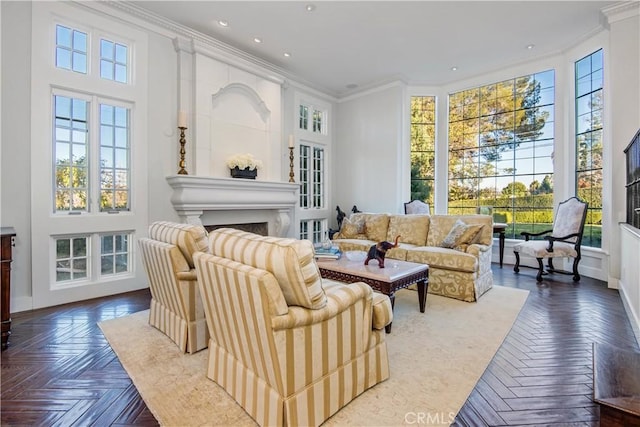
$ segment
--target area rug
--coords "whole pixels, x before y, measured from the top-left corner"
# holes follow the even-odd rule
[[[392,426],[412,424],[447,425],[453,420],[511,328],[528,295],[528,291],[496,286],[474,304],[429,294],[425,313],[419,313],[416,291],[401,290],[396,295],[392,332],[386,336],[390,363],[390,378],[366,391],[324,423],[328,426]],[[150,410],[162,426],[240,426],[255,425],[252,419],[224,390],[206,377],[207,350],[191,355],[183,354],[167,337],[148,324],[148,310],[128,316],[101,322],[101,329]]]

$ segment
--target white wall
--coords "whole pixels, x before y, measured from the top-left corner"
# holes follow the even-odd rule
[[[194,81],[194,108],[195,132],[194,141],[196,146],[195,173],[202,176],[229,177],[229,169],[226,165],[227,158],[237,154],[250,153],[264,164],[258,171],[258,180],[281,181],[281,163],[285,142],[281,132],[282,126],[281,88],[279,83],[268,80],[248,71],[227,64],[201,53],[197,52],[193,55]]]
[[[333,205],[338,205],[347,213],[355,203],[361,211],[395,213],[403,211],[401,172],[402,168],[408,168],[410,164],[402,165],[402,144],[408,130],[405,130],[403,117],[405,93],[405,85],[397,83],[379,90],[370,92],[341,101],[336,105],[336,120],[333,158]],[[332,224],[336,225],[333,219]]]
[[[11,311],[20,311],[31,307],[31,259],[30,200],[31,196],[30,171],[30,88],[31,72],[30,68],[31,24],[31,2],[0,2],[2,13],[1,37],[2,43],[2,80],[0,92],[2,107],[2,124],[1,143],[2,159],[0,175],[1,187],[1,200],[0,217],[1,225],[14,227],[17,234],[13,257],[11,280]]]
[[[612,155],[611,164],[611,178],[613,190],[611,196],[612,205],[611,226],[611,240],[610,251],[611,263],[609,274],[613,282],[620,278],[620,250],[627,250],[620,247],[620,230],[616,223],[626,221],[626,193],[625,188],[626,176],[624,148],[628,145],[640,126],[640,17],[636,9],[636,15],[616,20],[616,17],[610,17],[610,97],[611,103],[610,110]]]
[[[177,54],[170,38],[151,33],[149,39],[149,71],[148,79],[149,91],[148,134],[149,140],[148,201],[149,223],[159,220],[179,221],[179,218],[170,201],[172,190],[165,178],[170,175],[174,175],[179,169],[179,138],[177,126],[178,97],[177,90],[177,75],[178,71]],[[187,163],[187,170],[194,165]]]
[[[610,26],[610,48],[611,68],[610,72],[611,100],[611,123],[612,165],[625,165],[626,159],[623,152],[640,126],[640,17],[637,6],[634,14],[620,14],[609,18]],[[610,284],[618,285],[626,310],[639,342],[640,342],[640,238],[638,230],[626,225],[614,226],[617,222],[626,222],[626,169],[622,167],[611,167],[611,178],[613,185],[612,198],[612,232],[610,250]]]

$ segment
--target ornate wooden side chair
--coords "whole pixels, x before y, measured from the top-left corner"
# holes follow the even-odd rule
[[[404,203],[404,208],[405,214],[425,214],[430,215],[430,205],[422,201],[418,200],[412,200],[409,202]]]
[[[518,274],[520,265],[520,254],[528,255],[536,258],[538,262],[538,273],[536,277],[537,282],[542,281],[542,275],[549,273],[557,273],[573,275],[573,281],[579,281],[578,265],[581,258],[581,243],[587,211],[588,203],[582,201],[575,196],[560,203],[557,209],[552,230],[547,230],[537,233],[520,232],[526,240],[517,244],[513,248],[516,259],[516,263],[513,271]],[[570,257],[574,259],[572,272],[555,269],[552,261],[554,257]],[[548,259],[548,269],[544,272],[543,259]],[[530,240],[534,236],[545,240]]]

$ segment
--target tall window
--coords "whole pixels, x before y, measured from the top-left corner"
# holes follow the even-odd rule
[[[55,165],[54,170],[55,175],[54,180],[55,191],[54,210],[58,212],[73,211],[78,213],[91,211],[88,201],[92,198],[100,201],[98,209],[102,211],[128,210],[129,206],[130,183],[129,108],[100,102],[96,96],[85,98],[55,94],[54,99],[54,135],[53,148]],[[95,176],[90,173],[89,166],[98,156],[99,170]],[[89,139],[91,134],[98,134],[99,147]],[[95,105],[100,105],[97,112],[91,108]]]
[[[326,112],[311,105],[307,105],[301,104],[299,107],[299,115],[298,119],[299,123],[299,129],[321,134],[326,134],[325,123]]]
[[[65,69],[80,73],[87,73],[87,33],[61,25],[56,25],[56,67]]]
[[[66,96],[54,96],[54,116],[55,130],[54,134],[55,182],[55,211],[86,211],[88,207],[88,160],[87,156],[88,132],[88,102],[83,99],[79,99]]]
[[[55,273],[56,282],[76,281],[86,279],[88,275],[87,269],[88,247],[88,236],[77,236],[72,238],[68,237],[55,239],[56,245],[56,275]]]
[[[576,98],[575,102],[576,120],[575,126],[576,142],[576,192],[577,196],[588,203],[588,211],[582,244],[586,246],[601,247],[602,205],[602,180],[603,176],[602,165],[603,143],[603,51],[601,49],[575,62],[575,90]]]
[[[135,238],[145,234],[148,226],[147,163],[148,59],[148,33],[122,21],[113,20],[93,8],[71,2],[34,2],[31,8],[31,60],[30,93],[31,99],[30,128],[31,162],[30,172],[32,193],[37,195],[29,206],[32,220],[31,245],[33,258],[43,261],[33,265],[31,271],[33,309],[133,290],[145,286],[147,280],[144,270],[136,268]]]
[[[411,98],[411,199],[424,201],[434,207],[435,147],[435,131],[436,127],[435,118],[435,96],[417,96]]]
[[[303,144],[301,144],[299,154],[300,203],[300,208],[317,209],[325,207],[324,177],[324,149],[320,147]]]
[[[123,107],[101,104],[100,109],[100,210],[128,210],[129,202],[129,110]]]
[[[328,238],[328,228],[326,219],[314,219],[310,220],[304,220],[300,221],[300,239],[304,239],[312,241],[314,243],[319,243],[323,241]]]
[[[310,240],[316,244],[328,238],[329,232],[329,219],[330,211],[328,205],[329,193],[328,195],[327,175],[330,141],[328,122],[330,114],[330,105],[318,99],[314,99],[296,94],[295,102],[298,127],[296,130],[298,167],[297,171],[299,186],[299,204],[297,212],[299,238]]]
[[[132,238],[130,233],[117,233],[115,234],[94,234],[71,236],[61,236],[55,237],[55,284],[52,288],[59,289],[69,285],[73,286],[79,282],[94,281],[102,278],[113,277],[130,273],[132,266],[130,244]],[[91,250],[94,241],[99,243],[99,251]],[[92,269],[93,264],[99,266],[97,269]]]
[[[100,74],[102,78],[123,83],[127,83],[128,46],[108,40],[101,39],[100,44]]]
[[[508,223],[507,235],[513,238],[520,238],[520,231],[538,231],[547,228],[552,223],[553,209],[554,94],[554,70],[549,70],[451,94],[449,98],[449,203],[448,210],[450,214],[475,213],[477,206],[494,206],[494,220]]]
[[[130,259],[130,244],[131,238],[129,234],[118,233],[120,234],[108,234],[100,236],[101,247],[100,254],[101,275],[106,276],[111,275],[115,275],[128,272],[131,266]]]

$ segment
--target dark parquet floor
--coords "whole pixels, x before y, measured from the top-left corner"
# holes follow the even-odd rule
[[[592,342],[606,343],[626,349],[639,350],[617,290],[607,289],[605,283],[585,277],[576,285],[566,276],[553,276],[537,286],[534,270],[523,270],[517,276],[507,264],[503,270],[494,265],[495,283],[530,290],[530,295],[514,326],[454,421],[455,426],[549,425],[554,426],[598,425],[600,411],[592,401]],[[97,322],[134,313],[149,307],[150,293],[146,290],[51,308],[13,314],[11,345],[1,354],[1,385],[0,422],[2,426],[152,426],[159,425],[149,411],[99,329]]]

